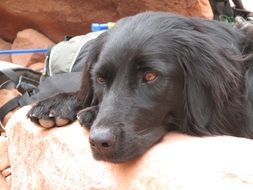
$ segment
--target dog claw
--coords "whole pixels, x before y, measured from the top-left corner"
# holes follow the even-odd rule
[[[48,117],[49,116],[51,118],[55,117],[56,116],[55,113],[51,113],[53,112],[49,113]]]
[[[36,118],[37,117],[36,114],[32,113],[30,113],[29,112],[28,117],[32,118]]]

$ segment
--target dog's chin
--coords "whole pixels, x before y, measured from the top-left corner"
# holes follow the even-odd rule
[[[93,152],[92,155],[93,153],[93,158],[98,161],[102,161],[114,163],[121,163],[129,161],[139,157],[142,154],[137,155],[139,154],[135,155],[120,155],[122,156],[115,155],[111,154],[113,155],[101,155]]]

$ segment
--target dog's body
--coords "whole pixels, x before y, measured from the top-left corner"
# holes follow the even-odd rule
[[[38,122],[43,119],[54,120],[57,126],[57,119],[61,118],[73,121],[78,113],[78,118],[80,122],[90,128],[90,142],[93,153],[95,159],[116,162],[126,161],[144,153],[150,147],[160,140],[168,131],[173,130],[192,135],[202,136],[209,135],[231,135],[240,137],[253,138],[252,113],[252,69],[250,63],[250,53],[253,49],[253,42],[245,32],[217,22],[196,18],[188,18],[172,14],[148,12],[121,19],[114,28],[104,33],[96,39],[90,51],[87,66],[84,70],[83,83],[81,90],[76,94],[62,94],[41,102],[34,106],[28,114],[32,120]]]

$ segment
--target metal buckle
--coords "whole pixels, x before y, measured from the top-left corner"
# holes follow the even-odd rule
[[[16,84],[16,89],[23,94],[27,92],[30,96],[34,94],[36,89],[39,84],[37,81],[31,79],[21,75],[19,78],[19,81],[17,85]]]

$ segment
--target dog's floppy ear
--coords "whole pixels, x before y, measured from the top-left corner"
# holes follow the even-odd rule
[[[204,39],[198,36],[198,37],[191,39],[186,39],[180,38],[180,44],[184,44],[178,52],[177,61],[180,65],[184,73],[184,113],[185,113],[182,125],[185,132],[195,135],[231,134],[235,132],[234,125],[244,125],[239,123],[239,118],[243,118],[243,101],[242,97],[243,87],[242,64],[237,61],[232,59],[225,50],[215,46],[208,38]],[[239,117],[235,118],[235,114]]]
[[[86,107],[93,106],[97,104],[97,100],[95,96],[94,98],[93,91],[91,77],[91,76],[90,72],[94,65],[97,61],[101,50],[102,49],[107,37],[107,32],[104,32],[91,42],[91,46],[88,53],[86,63],[83,69],[83,72],[82,83],[80,91],[78,95],[81,101],[82,100],[84,103],[84,107]]]

